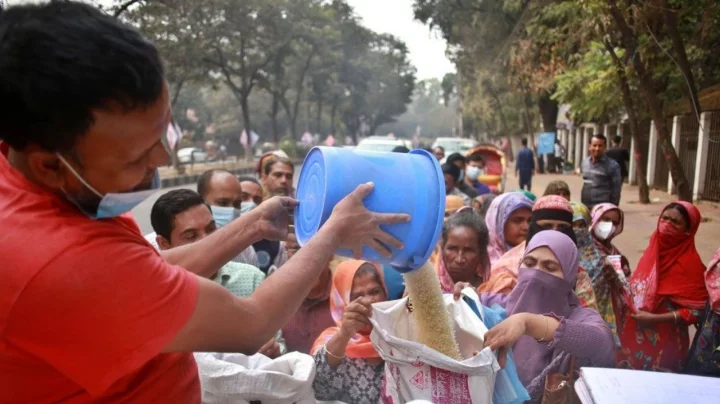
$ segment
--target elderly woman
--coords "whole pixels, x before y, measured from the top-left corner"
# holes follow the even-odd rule
[[[520,192],[513,192],[500,195],[492,201],[485,217],[486,224],[489,232],[489,240],[488,253],[492,265],[501,258],[507,251],[525,241],[529,226],[530,219],[532,212],[533,202]]]
[[[444,224],[441,242],[441,255],[439,261],[436,265],[436,272],[439,278],[443,292],[451,293],[456,282],[467,282],[475,287],[479,286],[486,277],[489,270],[489,261],[487,253],[488,239],[488,230],[479,214],[472,209],[466,208],[451,216]]]
[[[508,317],[485,334],[485,346],[498,351],[500,364],[503,365],[508,348],[512,348],[519,377],[534,402],[541,399],[547,375],[555,372],[568,373],[570,358],[574,358],[575,369],[585,366],[602,367],[612,367],[615,362],[615,346],[610,330],[595,310],[582,308],[573,288],[576,282],[578,263],[578,252],[575,243],[566,235],[557,231],[541,231],[529,242],[519,270],[517,287],[508,295],[485,293],[481,295],[481,302],[487,306],[498,304],[505,308]],[[455,288],[456,298],[465,285],[459,283]]]
[[[551,195],[538,199],[533,208],[528,234],[525,241],[507,252],[492,266],[491,276],[486,283],[481,286],[480,292],[490,292],[509,293],[516,286],[518,275],[518,270],[525,252],[526,246],[538,232],[545,230],[554,230],[565,234],[575,242],[575,234],[572,228],[573,222],[573,210],[571,204],[561,196]],[[578,270],[577,282],[575,289],[583,307],[596,308],[596,300],[590,279],[584,269],[581,266]]]
[[[332,289],[330,299],[331,313],[336,325],[324,331],[318,338],[312,348],[317,368],[313,386],[317,400],[337,400],[349,403],[368,404],[378,402],[380,397],[384,363],[370,341],[371,324],[369,320],[372,304],[387,300],[387,294],[381,270],[366,261],[349,260],[338,264],[332,280]]]
[[[619,355],[619,366],[640,370],[657,370],[679,372],[684,365],[688,352],[689,341],[688,326],[698,322],[708,299],[704,276],[705,267],[695,247],[695,237],[701,221],[700,212],[692,203],[678,201],[668,204],[663,211],[648,246],[629,280],[631,300],[623,306],[620,327],[620,338],[622,349]]]

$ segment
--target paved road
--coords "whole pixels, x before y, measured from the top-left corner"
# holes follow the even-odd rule
[[[196,184],[189,184],[177,187],[165,188],[153,195],[135,208],[132,212],[144,235],[153,232],[150,222],[150,212],[152,207],[158,198],[165,193],[171,190],[178,189],[189,189],[196,190],[197,186]],[[297,185],[297,180],[300,169],[300,165],[295,165],[295,177],[294,181]]]

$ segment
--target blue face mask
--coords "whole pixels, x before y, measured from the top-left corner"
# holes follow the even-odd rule
[[[215,221],[216,226],[219,228],[223,227],[239,216],[239,210],[232,207],[226,207],[214,206],[210,206],[212,213],[213,217]]]
[[[108,193],[104,195],[101,194],[81,177],[76,170],[59,154],[56,154],[60,160],[73,174],[82,184],[96,195],[101,198],[100,202],[95,213],[89,212],[63,190],[68,200],[74,204],[89,217],[93,219],[113,218],[128,212],[160,189],[160,184],[159,171],[155,169],[150,189],[142,191],[138,191],[122,193]]]
[[[463,171],[465,170],[461,171],[460,176],[457,182],[459,183],[463,181],[465,177],[465,171]]]
[[[252,201],[241,202],[240,214],[242,215],[247,213],[259,205],[256,204]]]

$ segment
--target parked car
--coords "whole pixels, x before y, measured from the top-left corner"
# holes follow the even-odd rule
[[[399,139],[382,136],[371,136],[360,141],[355,150],[366,151],[388,152],[392,152],[393,149],[399,146],[403,146],[409,149],[412,149],[412,142],[406,139]]]
[[[177,153],[178,161],[183,164],[189,164],[194,161],[195,163],[199,163],[206,162],[208,158],[208,154],[201,148],[193,147],[181,148]]]
[[[431,148],[433,149],[439,146],[445,150],[445,155],[446,157],[454,153],[459,153],[464,155],[470,150],[477,146],[477,142],[474,140],[465,138],[443,137],[438,137],[433,144]]]

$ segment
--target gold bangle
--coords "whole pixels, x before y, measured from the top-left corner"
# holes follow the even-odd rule
[[[335,355],[329,351],[326,344],[324,347],[326,354],[327,354],[332,357],[339,360],[343,360],[345,357],[345,355],[342,356],[342,357]]]
[[[537,342],[544,342],[545,337],[547,333],[549,326],[549,321],[547,316],[542,316],[544,317],[546,321],[545,320],[546,327],[540,339],[536,339]]]

